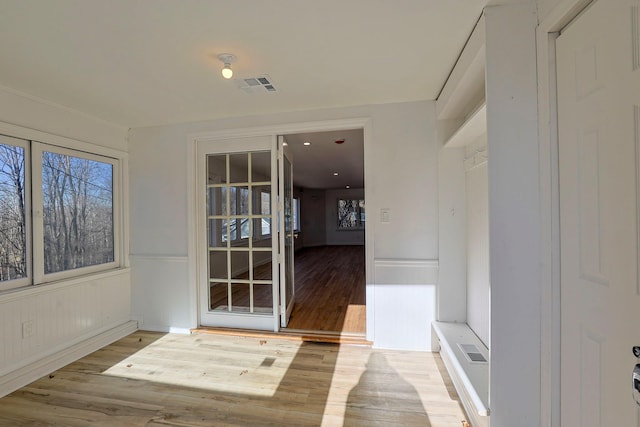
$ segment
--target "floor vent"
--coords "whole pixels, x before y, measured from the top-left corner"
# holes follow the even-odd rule
[[[271,78],[267,75],[264,75],[256,77],[248,78],[243,78],[235,79],[236,85],[244,92],[248,94],[260,93],[275,92],[276,89]]]
[[[474,363],[487,363],[487,360],[480,351],[476,345],[472,344],[457,344],[469,362]]]

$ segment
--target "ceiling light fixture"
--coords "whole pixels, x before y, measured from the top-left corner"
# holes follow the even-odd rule
[[[347,189],[350,189],[350,186],[348,185],[347,184],[345,188]]]
[[[304,142],[303,145],[305,146],[309,146],[312,144],[309,142]]]
[[[221,54],[216,57],[225,65],[222,69],[222,76],[226,79],[231,79],[233,75],[233,71],[231,68],[231,64],[235,62],[237,59],[236,55],[224,53],[226,54]]]
[[[338,176],[340,174],[338,172],[334,172],[333,174],[334,176]]]

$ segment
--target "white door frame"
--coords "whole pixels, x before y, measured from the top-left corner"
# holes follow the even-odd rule
[[[192,325],[200,325],[200,313],[198,308],[200,300],[198,283],[200,283],[199,270],[197,263],[198,238],[197,227],[200,214],[197,209],[196,184],[197,145],[199,141],[203,141],[261,136],[270,136],[277,139],[277,135],[344,130],[362,129],[364,138],[365,194],[366,205],[375,207],[375,201],[373,197],[373,170],[367,166],[372,164],[373,156],[372,127],[371,118],[363,117],[359,118],[281,124],[258,127],[248,127],[195,133],[187,135],[187,169],[192,175],[188,181],[187,197],[188,215],[188,259],[191,318]],[[373,287],[374,255],[373,246],[374,226],[373,221],[365,227],[366,301],[366,340],[373,341],[374,335],[374,318]],[[278,325],[273,328],[278,331],[279,319]]]
[[[538,120],[541,226],[542,230],[541,243],[541,284],[542,288],[541,309],[541,412],[540,417],[541,425],[556,427],[560,427],[560,261],[559,197],[558,133],[555,43],[560,31],[594,0],[561,0],[540,23],[537,30]]]

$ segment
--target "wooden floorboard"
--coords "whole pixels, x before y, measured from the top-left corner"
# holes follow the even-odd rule
[[[304,248],[295,254],[295,274],[296,294],[294,307],[288,328],[300,330],[314,330],[328,332],[343,332],[364,334],[366,330],[365,283],[365,255],[364,246],[323,246],[325,247]]]
[[[139,331],[0,399],[0,426],[183,426],[393,426],[460,427],[465,416],[438,354],[419,352],[375,350],[370,347],[313,343],[280,339],[197,334],[191,335],[164,334]]]

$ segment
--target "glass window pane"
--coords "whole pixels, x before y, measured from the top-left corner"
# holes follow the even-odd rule
[[[240,221],[241,237],[241,239],[249,239],[251,235],[251,223],[249,219],[250,218],[242,218],[238,221]]]
[[[249,192],[248,187],[244,186],[238,187],[230,187],[230,215],[249,215]]]
[[[253,280],[272,280],[272,251],[253,251]]]
[[[215,184],[226,183],[226,155],[208,155],[207,158],[207,184]]]
[[[248,182],[248,154],[244,153],[240,154],[229,154],[230,181],[231,183]]]
[[[226,215],[226,187],[213,187],[208,189],[207,200],[207,211],[208,215]]]
[[[228,310],[228,286],[226,282],[215,282],[210,284],[210,310]]]
[[[273,301],[272,284],[253,284],[254,298],[254,312],[264,314],[271,314],[273,310]]]
[[[209,278],[220,279],[228,279],[227,251],[210,251],[209,256]]]
[[[299,198],[294,198],[293,201],[293,212],[292,210],[293,218],[294,231],[299,231],[300,229],[300,221],[299,223],[300,217],[299,218],[300,209]]]
[[[245,312],[249,311],[250,305],[250,284],[240,284],[232,283],[232,311],[237,312]]]
[[[232,278],[237,279],[249,280],[249,251],[230,251],[231,263],[231,270]]]
[[[253,200],[252,213],[255,215],[270,215],[271,211],[271,199],[270,186],[265,185],[265,186],[252,186]]]
[[[27,232],[25,194],[25,150],[21,147],[5,144],[0,144],[0,282],[27,277],[28,273],[27,266],[26,238]]]
[[[238,221],[235,219],[231,219],[229,220],[222,220],[222,227],[221,231],[222,233],[222,242],[226,242],[229,238],[232,242],[237,240],[237,229]],[[230,226],[227,228],[227,224]],[[229,234],[227,237],[227,233]]]
[[[267,151],[268,152],[255,152],[251,154],[252,158],[252,182],[269,182],[271,179],[271,153]]]
[[[113,189],[113,168],[112,164],[51,152],[43,151],[42,156],[43,226],[44,250],[44,270],[45,274],[113,262],[114,258]]]

